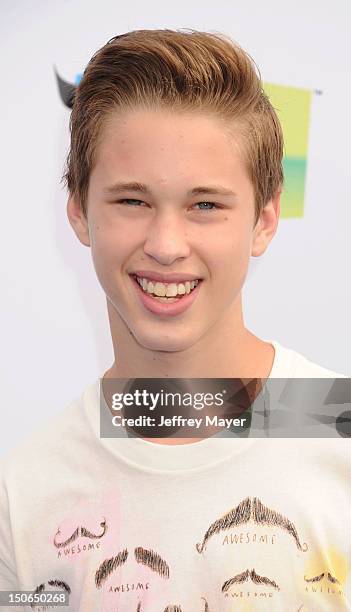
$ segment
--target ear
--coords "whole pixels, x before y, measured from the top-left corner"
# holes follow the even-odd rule
[[[67,203],[67,215],[70,223],[76,235],[82,244],[89,247],[90,245],[90,240],[88,222],[86,217],[80,205],[80,204],[74,196],[70,196]]]
[[[267,202],[262,210],[253,232],[253,240],[252,244],[251,255],[255,257],[262,255],[265,252],[277,229],[280,213],[280,203],[281,191],[278,191],[275,197]]]

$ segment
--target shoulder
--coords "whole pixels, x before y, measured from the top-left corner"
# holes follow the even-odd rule
[[[274,340],[269,342],[275,347],[275,356],[273,366],[270,375],[271,378],[346,378],[346,375],[327,368],[312,361],[307,357],[295,350],[282,345]]]

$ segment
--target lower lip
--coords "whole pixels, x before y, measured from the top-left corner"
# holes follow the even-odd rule
[[[171,303],[162,302],[155,299],[149,294],[143,291],[139,284],[136,280],[134,276],[130,275],[130,277],[136,289],[139,298],[143,306],[152,313],[162,315],[174,316],[182,313],[188,309],[197,297],[202,281],[200,279],[197,286],[188,294],[186,294],[182,297]]]

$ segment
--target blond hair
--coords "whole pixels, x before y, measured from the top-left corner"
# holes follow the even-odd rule
[[[103,126],[110,113],[120,110],[161,107],[208,112],[240,127],[244,148],[244,159],[249,176],[254,188],[256,222],[266,203],[281,190],[283,183],[283,138],[281,126],[275,111],[263,89],[259,71],[251,57],[237,44],[224,34],[188,30],[164,30],[137,30],[113,37],[92,57],[75,92],[70,122],[71,143],[62,180],[66,185],[70,194],[77,198],[85,215],[90,174],[95,162],[98,140]]]

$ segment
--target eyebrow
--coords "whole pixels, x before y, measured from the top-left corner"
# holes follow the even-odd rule
[[[114,184],[103,189],[103,193],[106,195],[114,195],[128,191],[140,192],[146,194],[150,194],[151,190],[148,186],[142,183],[136,182],[118,182]],[[237,194],[230,189],[227,188],[220,185],[208,185],[206,186],[198,186],[193,188],[187,192],[188,196],[194,195],[209,194],[229,195],[236,196]]]

